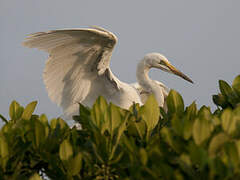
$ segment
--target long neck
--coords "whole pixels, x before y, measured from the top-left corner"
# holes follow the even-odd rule
[[[139,84],[143,89],[147,91],[151,91],[152,87],[152,81],[149,77],[148,74],[150,69],[149,65],[148,67],[143,59],[142,61],[140,61],[137,67],[137,70],[136,74],[137,80]]]
[[[137,70],[136,77],[137,75],[137,80],[139,84],[143,89],[144,90],[151,94],[152,93],[154,94],[159,106],[163,107],[164,103],[164,96],[161,89],[158,84],[149,78],[148,73],[151,67],[147,65],[146,66],[145,60],[142,60],[138,65]]]

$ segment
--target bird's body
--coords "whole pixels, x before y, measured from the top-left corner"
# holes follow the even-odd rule
[[[149,95],[154,94],[158,102],[159,106],[163,107],[164,110],[167,111],[167,108],[166,99],[170,91],[168,87],[167,87],[162,83],[158,81],[154,80],[152,80],[154,84],[155,87],[156,85],[155,91],[156,93],[153,92],[151,91],[144,90],[142,86],[137,83],[137,82],[132,84],[132,86],[138,90],[141,100],[141,101],[144,105],[149,96]],[[158,95],[156,96],[155,94],[156,94]]]
[[[149,69],[153,67],[176,74],[191,82],[189,78],[173,67],[163,55],[156,53],[147,54],[139,64],[137,68],[137,76],[138,84],[132,85],[120,81],[110,70],[109,64],[113,49],[117,41],[116,36],[112,33],[101,28],[90,28],[86,29],[59,30],[35,33],[29,36],[23,44],[24,45],[31,48],[37,48],[49,52],[49,59],[47,60],[43,75],[44,82],[46,86],[50,99],[62,107],[65,113],[69,117],[78,113],[78,102],[91,107],[99,95],[103,96],[109,102],[111,102],[123,108],[128,108],[135,102],[141,105],[149,94],[154,94],[160,106],[164,106],[164,100],[167,96],[168,90],[164,85],[159,82],[151,80],[148,76]]]

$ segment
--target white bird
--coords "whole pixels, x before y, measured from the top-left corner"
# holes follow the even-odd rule
[[[162,83],[158,81],[154,80],[151,80],[148,75],[150,69],[153,68],[157,68],[169,73],[171,73],[181,77],[186,80],[192,83],[194,82],[188,77],[180,71],[173,66],[164,55],[157,53],[149,53],[140,61],[137,68],[137,72],[136,74],[138,83],[131,84],[138,90],[138,91],[140,95],[142,103],[144,104],[150,94],[154,94],[156,99],[158,102],[159,106],[163,107],[165,111],[167,111],[167,107],[166,100],[167,97],[169,92],[169,88]]]
[[[96,27],[93,28],[89,28],[62,30],[57,30],[45,32],[40,32],[29,35],[23,43],[23,45],[32,48],[37,48],[45,51],[49,53],[49,57],[46,63],[43,75],[43,79],[49,96],[51,100],[62,107],[66,116],[69,117],[78,114],[79,102],[87,106],[92,106],[99,95],[103,96],[109,102],[111,102],[123,108],[128,109],[134,102],[142,105],[148,95],[152,93],[154,94],[160,106],[163,106],[164,100],[168,93],[167,89],[162,83],[152,80],[148,76],[149,69],[153,67],[161,69],[165,71],[174,73],[191,82],[192,82],[189,78],[172,66],[163,55],[156,53],[147,54],[142,61],[138,64],[137,71],[137,79],[139,84],[132,85],[120,81],[111,71],[109,65],[113,49],[117,41],[117,37],[112,33],[102,28]]]

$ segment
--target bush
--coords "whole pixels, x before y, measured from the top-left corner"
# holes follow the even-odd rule
[[[80,116],[75,116],[74,120],[82,124],[82,129],[70,128],[61,118],[53,119],[49,122],[46,116],[33,114],[37,102],[32,102],[24,108],[13,100],[9,110],[10,120],[0,116],[5,123],[0,132],[0,179],[43,179],[47,176],[51,179],[127,179],[176,179],[180,180],[191,179],[240,179],[240,76],[237,76],[231,87],[224,81],[219,81],[220,93],[213,96],[213,101],[218,107],[216,111],[212,113],[209,107],[203,106],[198,110],[194,101],[190,106],[186,107],[180,94],[175,91],[171,90],[167,99],[168,112],[166,114],[163,109],[158,107],[156,100],[151,95],[144,106],[134,105],[128,110],[121,109],[113,104],[108,104],[103,97],[99,97],[91,109],[80,104]]]

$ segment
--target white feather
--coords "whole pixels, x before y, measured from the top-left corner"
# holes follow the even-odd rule
[[[75,29],[71,30],[60,30],[45,32],[35,33],[29,36],[23,44],[25,46],[32,48],[38,48],[49,53],[49,59],[47,60],[43,75],[44,82],[49,96],[51,100],[61,106],[68,117],[78,113],[78,103],[81,103],[87,106],[92,106],[98,96],[100,95],[104,96],[107,100],[112,102],[124,108],[128,108],[133,102],[141,103],[139,95],[137,91],[129,85],[118,80],[112,73],[109,67],[109,64],[113,48],[117,41],[116,36],[109,32],[101,29]]]

